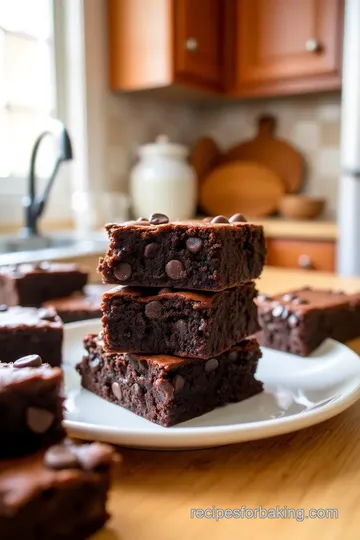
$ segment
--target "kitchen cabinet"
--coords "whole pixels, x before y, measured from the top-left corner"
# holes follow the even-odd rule
[[[175,84],[180,84],[213,91],[221,90],[223,84],[224,44],[223,34],[225,29],[223,16],[224,4],[221,0],[108,0],[109,65],[111,90],[137,90],[164,87]]]
[[[235,3],[230,0],[230,13],[227,17],[228,25],[234,20],[236,28],[233,38],[234,42],[233,70],[232,93],[239,96],[276,95],[300,92],[339,89],[341,84],[341,49],[343,26],[343,0],[235,0]]]
[[[267,263],[269,266],[304,269],[309,270],[318,270],[328,272],[335,272],[336,256],[336,242],[334,241],[279,238],[267,238]]]

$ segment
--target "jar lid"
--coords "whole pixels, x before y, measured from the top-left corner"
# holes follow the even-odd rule
[[[161,135],[156,138],[155,143],[151,143],[140,146],[138,152],[140,157],[149,156],[169,156],[183,158],[187,157],[190,151],[184,146],[180,144],[170,142],[169,137],[165,135]]]

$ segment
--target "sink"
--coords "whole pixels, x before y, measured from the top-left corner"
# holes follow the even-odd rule
[[[92,254],[101,254],[105,252],[108,246],[108,239],[105,232],[93,232],[85,237],[77,237],[75,233],[67,231],[66,232],[29,238],[25,238],[18,235],[0,235],[0,266],[10,264],[20,264],[24,262],[35,262],[43,260],[51,260],[72,259],[81,256]]]
[[[60,248],[69,246],[73,246],[79,241],[70,236],[66,237],[57,236],[49,237],[41,237],[23,238],[16,236],[11,237],[0,237],[0,254],[19,252],[23,252],[53,248]]]

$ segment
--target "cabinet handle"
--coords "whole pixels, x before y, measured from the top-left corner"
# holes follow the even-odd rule
[[[198,47],[198,43],[196,39],[194,38],[188,38],[185,43],[185,47],[187,51],[191,52],[195,52],[196,51]]]
[[[320,41],[314,38],[311,38],[307,40],[305,44],[305,47],[308,52],[315,53],[319,52],[321,49],[321,45]]]
[[[306,255],[307,254],[303,254],[299,256],[298,260],[298,264],[300,268],[309,270],[310,269],[313,267],[310,256]]]

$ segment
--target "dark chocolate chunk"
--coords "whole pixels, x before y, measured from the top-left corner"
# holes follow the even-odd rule
[[[149,220],[148,219],[143,217],[139,217],[137,220],[138,224],[140,222],[144,222],[149,223]]]
[[[159,380],[155,383],[160,393],[164,400],[169,400],[173,398],[174,394],[174,388],[170,381],[166,380]]]
[[[247,222],[247,220],[244,216],[244,215],[240,213],[237,213],[235,214],[229,218],[229,222],[231,223],[242,222]]]
[[[174,323],[174,327],[175,331],[182,335],[184,335],[187,331],[187,324],[185,320],[181,319],[179,319]]]
[[[44,464],[49,468],[57,470],[73,468],[79,468],[80,464],[78,458],[76,454],[69,445],[62,444],[58,444],[49,448],[46,452],[44,456]]]
[[[141,226],[149,226],[150,224],[150,222],[149,221],[142,218],[141,218],[137,220],[136,225]]]
[[[177,374],[174,379],[173,382],[174,389],[175,393],[179,392],[184,386],[185,382],[185,380],[181,375]]]
[[[187,249],[191,252],[197,254],[195,253],[199,253],[201,250],[203,245],[203,241],[199,238],[195,237],[191,237],[187,239],[186,244]]]
[[[130,264],[126,263],[120,263],[115,267],[114,272],[114,274],[116,278],[120,281],[126,281],[130,278],[132,271]]]
[[[122,392],[119,383],[115,382],[112,385],[112,391],[115,396],[118,400],[121,400],[122,396]]]
[[[299,320],[295,313],[289,316],[288,321],[288,325],[292,328],[296,327],[299,323]]]
[[[50,428],[54,421],[55,417],[53,413],[47,410],[35,407],[28,407],[26,414],[26,421],[29,428],[33,432],[38,434],[42,434],[46,432]]]
[[[165,267],[165,271],[166,273],[171,279],[176,280],[182,279],[186,277],[186,272],[184,267],[181,261],[175,259],[168,262]]]
[[[40,310],[39,311],[38,316],[39,314],[39,319],[44,320],[51,322],[55,322],[57,317],[56,313],[50,311],[45,308]]]
[[[153,242],[147,245],[146,246],[144,252],[145,257],[149,259],[152,259],[156,257],[158,253],[160,247],[159,244]]]
[[[0,312],[6,312],[8,310],[8,306],[4,304],[1,304],[0,307]]]
[[[162,304],[158,301],[153,301],[148,303],[145,307],[145,315],[150,319],[157,319],[161,317],[163,311]]]
[[[213,371],[216,370],[219,364],[218,360],[215,358],[210,358],[205,364],[205,371],[208,372],[208,373]]]
[[[229,223],[228,219],[225,216],[219,215],[215,217],[211,220],[211,223]]]
[[[19,368],[36,367],[40,367],[42,364],[42,360],[40,356],[35,354],[34,355],[30,355],[20,358],[14,362],[14,367]]]
[[[169,223],[169,219],[165,214],[159,213],[155,213],[150,216],[149,220],[151,224],[156,225]]]
[[[272,316],[275,317],[281,317],[283,312],[284,307],[280,305],[276,305],[273,309],[272,312]]]
[[[292,293],[288,293],[283,295],[282,300],[286,302],[290,302],[296,299],[298,297],[294,294]]]
[[[238,357],[238,351],[232,351],[228,353],[228,357],[230,361],[236,361]]]
[[[300,297],[298,297],[293,300],[293,304],[298,305],[307,305],[309,302],[307,300],[299,298]]]

